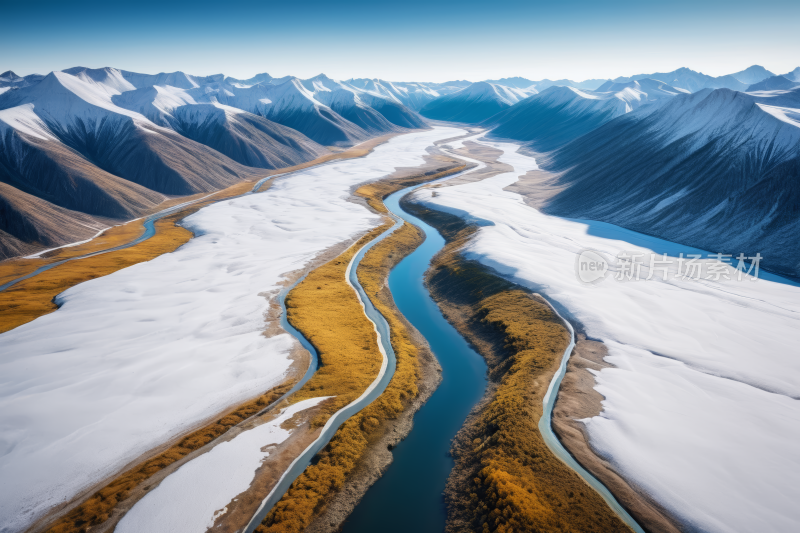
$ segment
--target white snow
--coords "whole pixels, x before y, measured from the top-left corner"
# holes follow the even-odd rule
[[[0,336],[0,478],[12,481],[0,484],[0,531],[7,533],[22,530],[46,510],[118,470],[144,452],[184,432],[226,408],[259,394],[282,380],[291,361],[287,357],[293,343],[288,333],[267,339],[263,335],[268,300],[263,293],[278,290],[282,274],[304,267],[319,252],[377,224],[379,219],[361,206],[347,200],[351,186],[387,175],[397,167],[418,167],[432,142],[465,133],[452,127],[397,136],[364,158],[337,162],[280,178],[268,191],[212,205],[187,218],[185,224],[198,236],[177,251],[69,289],[59,296],[61,309]]]
[[[0,134],[4,135],[8,128],[10,128],[22,133],[44,140],[54,140],[55,138],[49,130],[46,124],[34,113],[33,104],[26,104],[0,111]]]
[[[800,109],[774,106],[759,103],[758,106],[764,111],[781,121],[796,127],[800,128]]]
[[[231,500],[249,488],[261,463],[270,453],[263,448],[284,442],[291,434],[291,430],[281,428],[282,424],[297,413],[315,406],[329,397],[320,397],[301,401],[285,409],[276,419],[241,433],[231,440],[219,444],[208,452],[188,462],[166,478],[154,489],[132,507],[115,528],[116,533],[194,533],[204,531],[212,526],[215,519],[225,513]]]
[[[800,358],[800,287],[765,274],[759,281],[663,280],[658,272],[651,281],[620,282],[610,278],[597,285],[582,285],[575,273],[576,256],[584,249],[594,249],[613,257],[620,251],[679,254],[698,251],[606,224],[563,219],[545,215],[525,204],[520,196],[502,189],[536,166],[534,160],[517,153],[515,144],[481,142],[506,151],[499,161],[512,165],[516,170],[478,182],[437,189],[436,198],[423,191],[416,194],[417,201],[463,216],[490,221],[494,225],[483,225],[466,249],[466,255],[496,269],[507,277],[542,293],[586,328],[587,336],[605,341],[613,367],[597,374],[597,388],[605,397],[603,414],[586,421],[592,445],[632,482],[686,522],[704,531],[799,531],[800,467]]]
[[[511,106],[533,94],[537,93],[536,89],[532,87],[524,90],[485,82],[476,82],[461,90],[450,95],[452,100],[465,100],[470,101],[493,100],[499,101]]]

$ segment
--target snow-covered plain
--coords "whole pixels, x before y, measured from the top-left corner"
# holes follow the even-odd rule
[[[602,340],[610,350],[607,360],[616,366],[598,372],[596,389],[605,396],[603,413],[585,421],[592,445],[628,479],[647,492],[693,530],[726,532],[741,531],[800,531],[800,484],[800,357],[800,287],[764,272],[759,281],[663,280],[660,271],[649,281],[617,281],[612,277],[619,267],[613,264],[608,278],[596,285],[581,284],[575,272],[577,254],[588,248],[614,257],[620,252],[699,253],[692,249],[606,224],[547,216],[526,205],[518,194],[502,190],[537,165],[533,159],[516,153],[517,145],[480,141],[505,151],[499,160],[514,166],[514,171],[474,183],[438,188],[435,198],[425,189],[414,194],[417,202],[461,216],[488,221],[465,250],[466,255],[496,269],[505,276],[546,295],[563,313],[581,323],[590,337]]]
[[[185,464],[173,474],[167,477],[132,508],[119,523],[115,529],[115,533],[158,533],[201,532],[211,527],[216,519],[226,512],[229,501],[249,487],[261,463],[269,454],[265,447],[284,442],[291,434],[291,430],[284,429],[280,426],[297,413],[315,406],[329,397],[320,397],[301,401],[285,409],[275,420],[241,433],[231,440],[220,444],[208,452]]]
[[[222,410],[255,395],[282,381],[291,362],[287,356],[294,342],[288,334],[267,338],[262,335],[268,303],[263,293],[277,290],[283,274],[304,267],[317,253],[376,225],[379,219],[357,203],[346,201],[352,186],[385,176],[396,168],[421,165],[427,148],[436,140],[460,135],[463,129],[441,128],[394,137],[365,158],[342,161],[306,170],[278,180],[267,192],[216,203],[187,218],[184,224],[198,236],[177,251],[69,289],[58,297],[61,309],[0,336],[0,489],[0,533],[21,531],[44,512],[119,469],[144,452],[179,435]]]

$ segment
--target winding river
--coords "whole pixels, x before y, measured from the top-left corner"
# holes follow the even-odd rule
[[[414,417],[414,429],[393,451],[393,462],[387,471],[367,492],[342,527],[345,533],[371,533],[375,531],[398,533],[409,531],[439,533],[445,530],[446,513],[442,492],[455,462],[449,454],[452,439],[461,427],[470,411],[483,395],[487,386],[486,365],[483,359],[442,315],[425,287],[424,277],[432,259],[445,245],[445,239],[432,227],[403,209],[399,201],[409,193],[426,185],[417,185],[394,193],[383,201],[396,222],[393,226],[361,249],[350,262],[347,280],[356,291],[367,315],[375,326],[384,357],[384,371],[362,396],[334,415],[327,423],[319,437],[291,465],[265,500],[245,531],[251,533],[330,439],[341,424],[380,395],[393,375],[395,362],[388,325],[383,317],[372,305],[358,281],[356,271],[361,259],[370,248],[393,233],[405,221],[419,227],[425,233],[425,241],[391,271],[388,283],[398,309],[425,338],[442,367],[443,379],[439,387]],[[645,533],[602,483],[578,464],[557,439],[551,427],[551,416],[560,383],[566,371],[566,363],[574,346],[574,331],[566,320],[572,339],[544,398],[544,414],[538,425],[550,450],[599,493],[619,517],[637,533]],[[284,298],[293,285],[281,293],[282,326],[293,335],[312,353],[313,362],[303,379],[289,394],[300,387],[317,369],[316,353],[306,339],[287,322]],[[473,169],[439,180],[444,181],[477,170]],[[455,156],[483,167],[483,163],[450,153]]]
[[[485,361],[443,317],[424,285],[424,275],[432,258],[446,243],[435,229],[402,209],[398,202],[409,191],[400,191],[388,197],[384,203],[394,214],[423,230],[426,237],[424,243],[395,267],[389,277],[389,286],[398,308],[426,339],[442,367],[443,382],[414,418],[414,427],[407,439],[394,448],[394,462],[385,474],[369,490],[345,524],[344,532],[444,532],[446,516],[442,493],[454,463],[449,454],[451,440],[463,424],[469,412],[484,393],[487,383]]]

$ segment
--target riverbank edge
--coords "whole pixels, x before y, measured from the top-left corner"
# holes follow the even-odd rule
[[[491,294],[501,295],[523,292],[549,310],[549,304],[538,295],[503,278],[478,262],[466,260],[459,251],[477,229],[457,217],[421,206],[405,199],[402,203],[403,208],[437,229],[448,242],[432,261],[432,266],[426,276],[426,286],[445,317],[486,360],[489,367],[489,383],[485,395],[475,406],[455,438],[451,450],[456,463],[445,490],[445,498],[448,509],[447,533],[478,530],[488,525],[487,519],[496,519],[499,515],[485,514],[481,522],[476,522],[476,513],[470,509],[487,504],[475,493],[483,490],[476,482],[475,472],[480,471],[481,483],[485,484],[492,473],[481,469],[476,450],[487,445],[488,438],[476,446],[475,439],[482,416],[497,398],[498,389],[508,374],[509,367],[503,368],[509,353],[507,344],[515,340],[479,324],[483,318],[476,313],[476,302],[467,303],[463,295],[449,294],[447,290],[455,285],[453,274],[441,266],[447,263],[454,269],[478,271],[482,283],[491,280],[486,289]],[[590,504],[583,510],[571,507],[568,522],[596,521],[603,514],[605,525],[601,531],[629,531],[628,527],[605,505],[600,496],[572,471],[568,470],[574,478],[566,485],[586,487],[580,494]],[[541,399],[560,363],[560,355],[568,342],[566,339],[560,353],[555,351],[544,372],[535,377],[535,383],[540,392],[529,404],[541,411]],[[547,449],[547,461],[552,465],[568,468]],[[568,497],[564,499],[570,504],[574,490],[562,489]],[[581,521],[572,516],[577,512],[585,513]],[[560,488],[551,486],[542,493],[550,493]],[[538,436],[538,416],[534,416]],[[490,300],[481,296],[479,302]]]
[[[592,372],[615,367],[603,359],[608,351],[602,342],[585,338],[585,334],[576,329],[576,344],[567,366],[552,414],[552,427],[555,434],[573,458],[607,488],[644,530],[653,533],[678,533],[684,530],[679,521],[643,491],[638,490],[620,475],[609,462],[598,455],[591,446],[588,432],[580,420],[600,415],[603,410],[602,402],[605,398],[594,389],[596,382]]]
[[[358,272],[360,281],[380,311],[386,310],[392,314],[392,318],[400,322],[417,352],[417,395],[406,401],[402,411],[397,417],[383,420],[370,436],[369,442],[357,465],[345,480],[341,488],[328,495],[305,532],[310,533],[324,533],[340,530],[346,519],[359,503],[368,490],[386,471],[393,461],[392,449],[409,434],[413,426],[413,417],[438,387],[442,379],[440,366],[425,339],[398,310],[388,286],[388,277],[392,269],[424,242],[424,234],[413,225],[406,223],[369,252],[362,262],[381,263],[377,279],[366,280],[362,268]],[[422,184],[465,170],[468,165],[460,164],[438,169],[434,172],[372,182],[358,188],[354,193],[376,214],[387,215],[388,211],[383,204],[383,200],[394,192],[410,186]],[[395,329],[391,331],[393,344],[397,341]],[[402,250],[399,254],[395,243],[401,244]]]

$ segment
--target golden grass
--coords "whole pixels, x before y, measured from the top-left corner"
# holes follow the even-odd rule
[[[442,254],[436,258],[428,280],[432,293],[450,322],[477,347],[487,361],[490,379],[496,386],[494,395],[466,424],[455,440],[452,451],[456,464],[446,492],[449,515],[448,531],[461,531],[616,532],[630,531],[595,491],[551,453],[538,429],[538,423],[543,413],[543,396],[569,342],[569,333],[547,305],[509,282],[490,273],[479,264],[462,259],[458,252],[475,230],[451,215],[416,208],[414,213],[438,228],[449,241]]]
[[[181,219],[214,202],[246,192],[252,185],[243,183],[228,188],[203,201],[185,208],[155,222],[155,235],[149,239],[129,248],[65,263],[19,283],[0,293],[0,333],[8,331],[58,309],[52,299],[63,291],[82,282],[108,275],[116,271],[141,262],[148,261],[162,254],[171,252],[191,239],[193,233],[175,224]],[[60,250],[35,266],[37,268],[50,262],[78,256],[126,243],[140,236],[144,228],[137,222],[111,228],[97,239],[85,244]],[[20,261],[36,261],[19,259],[20,263],[9,263],[7,272],[14,268],[30,267]]]
[[[126,498],[135,487],[158,472],[227,432],[233,426],[255,414],[261,409],[273,402],[291,388],[292,383],[285,383],[268,391],[264,394],[238,407],[218,420],[191,433],[165,451],[125,472],[94,494],[86,501],[49,527],[48,533],[71,533],[86,532],[92,527],[106,521],[117,504]]]
[[[346,281],[345,274],[348,263],[362,246],[390,227],[388,223],[371,231],[338,257],[313,271],[286,296],[287,318],[315,347],[319,355],[321,366],[311,379],[290,399],[292,403],[308,398],[330,395],[337,396],[311,422],[312,426],[322,426],[332,414],[359,396],[378,375],[382,361],[373,325],[366,317],[354,290]],[[336,433],[316,464],[310,466],[295,480],[290,489],[267,516],[256,531],[301,531],[309,524],[318,505],[329,492],[340,487],[367,445],[360,427],[353,424],[356,417],[351,417]]]
[[[312,426],[322,426],[329,416],[349,403],[360,395],[379,373],[382,362],[373,325],[366,317],[354,290],[346,281],[345,274],[348,264],[361,247],[385,231],[390,225],[385,224],[370,231],[339,256],[309,273],[306,278],[288,293],[285,301],[288,321],[302,333],[316,349],[319,355],[320,367],[304,387],[292,396],[292,403],[310,398],[322,396],[336,396],[335,401],[330,402],[312,422]]]
[[[56,311],[57,307],[53,301],[56,295],[77,284],[109,274],[137,263],[150,260],[164,253],[171,252],[191,238],[192,232],[175,225],[175,220],[185,215],[179,214],[159,220],[156,224],[157,232],[152,238],[134,247],[80,260],[71,261],[23,281],[0,293],[0,316],[3,320],[0,324],[0,333],[8,331],[43,315]]]
[[[304,471],[256,529],[258,533],[286,533],[303,531],[324,507],[327,497],[341,488],[366,451],[382,422],[397,417],[418,393],[418,350],[392,302],[391,294],[385,284],[391,268],[418,246],[424,238],[416,227],[405,223],[401,228],[369,250],[362,260],[357,271],[359,281],[375,307],[387,320],[391,333],[390,340],[397,360],[395,373],[383,393],[373,402],[342,424],[329,443],[318,455],[319,460]],[[373,333],[371,341],[360,334],[361,328],[348,331],[355,321],[349,310],[342,319],[342,303],[328,302],[331,298],[342,300],[346,297],[345,286],[356,297],[344,278],[344,268],[358,247],[354,247],[345,254],[313,272],[290,295],[293,305],[298,303],[295,292],[303,284],[301,309],[316,305],[315,319],[296,322],[287,297],[287,308],[289,321],[318,348],[322,358],[325,348],[312,339],[322,336],[330,340],[327,348],[356,355],[356,362],[366,347],[374,346],[378,366],[381,359],[377,351],[377,340]],[[418,175],[400,179],[375,182],[360,187],[355,193],[365,198],[370,206],[380,213],[389,212],[381,201],[388,195],[405,187],[433,180],[463,170],[463,165],[432,175]],[[340,381],[356,384],[349,364],[332,370],[326,377],[331,383],[323,392],[328,395]],[[292,397],[293,401],[321,395],[318,388],[305,394]],[[392,225],[388,222],[367,236],[371,239]],[[357,397],[371,381],[363,381],[361,388],[348,397]],[[324,284],[311,278],[323,268],[324,276],[316,278],[329,284]],[[327,290],[324,298],[315,298],[315,294]],[[337,281],[340,288],[335,290],[330,284]],[[363,375],[356,366],[355,376]],[[358,312],[366,320],[359,305]],[[337,402],[337,409],[346,402]],[[321,418],[316,423],[325,424]],[[325,370],[325,365],[316,374]]]

